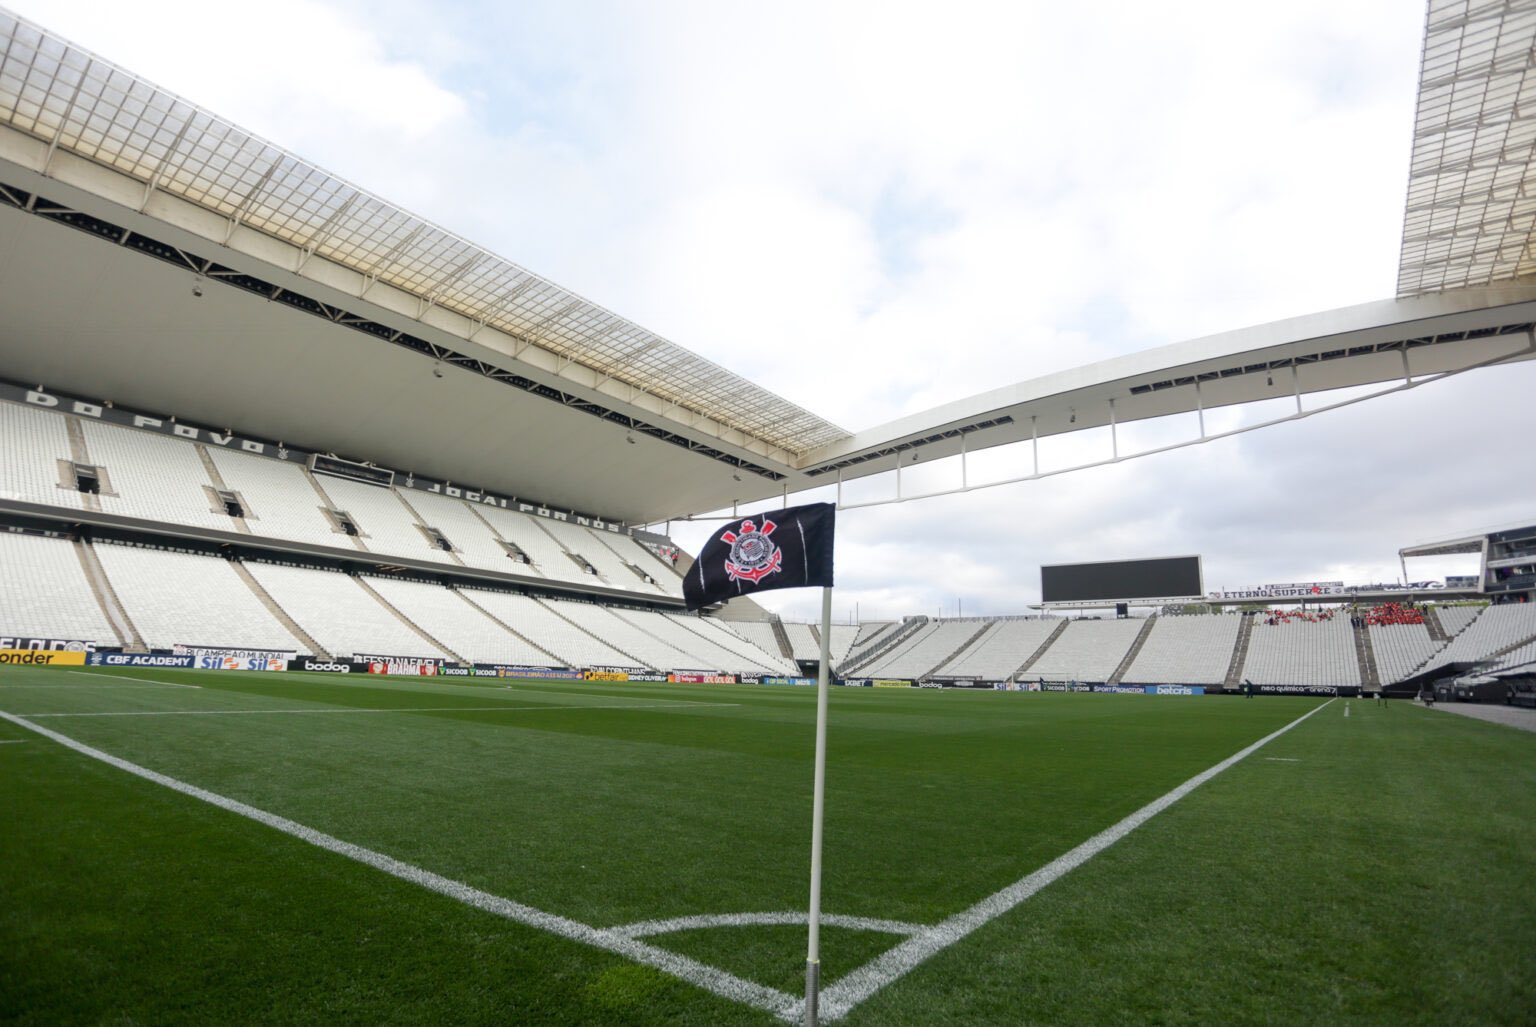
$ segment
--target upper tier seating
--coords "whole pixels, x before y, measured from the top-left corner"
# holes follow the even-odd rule
[[[323,515],[324,501],[315,490],[301,465],[208,446],[211,459],[229,489],[239,494],[245,505],[245,520],[254,535],[291,540],[343,549],[353,549],[350,539]]]
[[[1121,679],[1123,683],[1214,685],[1222,685],[1232,659],[1241,625],[1241,616],[1229,614],[1210,615],[1182,615],[1158,617],[1136,658]]]
[[[1357,686],[1361,684],[1353,633],[1348,617],[1341,616],[1317,620],[1277,619],[1270,625],[1266,614],[1254,615],[1246,660],[1240,676],[1259,685],[1282,685]]]
[[[452,563],[447,553],[431,544],[419,527],[410,510],[391,489],[324,475],[315,478],[335,505],[335,509],[349,514],[360,532],[369,552],[444,563]]]
[[[1061,622],[1056,618],[1033,618],[1029,619],[1006,619],[995,622],[995,627],[954,660],[937,670],[937,676],[970,678],[999,681],[1008,679],[1039,649]]]
[[[593,577],[584,573],[552,536],[540,526],[545,519],[518,512],[488,506],[480,508],[480,512],[502,538],[520,548],[531,561],[532,565],[517,565],[524,573],[532,571],[534,576],[542,576],[556,580],[586,584],[599,584]]]
[[[179,644],[216,647],[303,651],[308,647],[293,636],[260,600],[227,560],[218,557],[97,543],[94,550],[122,606],[146,644],[152,648],[167,649]]]
[[[5,446],[0,455],[0,498],[80,509],[82,504],[81,494],[76,490],[60,487],[58,460],[71,461],[71,450],[65,416],[49,411],[0,402],[0,441]]]
[[[1142,619],[1088,620],[1073,620],[1028,671],[1025,677],[1051,680],[1106,681],[1124,658],[1145,623]]]
[[[466,565],[485,569],[534,577],[540,576],[528,566],[515,561],[501,545],[488,525],[469,504],[459,499],[421,491],[404,490],[399,493],[430,527],[437,528],[453,546]],[[433,559],[447,556],[439,551]]]
[[[621,559],[638,567],[655,580],[663,594],[680,597],[682,593],[682,579],[671,562],[662,559],[631,536],[595,529],[590,529],[596,539],[616,553]]]
[[[647,570],[643,572],[654,580],[648,583],[612,549],[602,543],[594,532],[585,526],[546,518],[541,525],[568,551],[577,554],[593,567],[609,586],[634,592],[666,594],[666,590],[655,582],[656,575]]]
[[[94,595],[73,541],[0,531],[0,634],[10,637],[37,637],[117,645],[120,641]]]
[[[450,655],[420,637],[374,598],[354,579],[342,573],[253,562],[246,567],[280,607],[324,648],[337,657],[358,654],[446,659]]]
[[[120,515],[231,532],[239,530],[231,517],[220,509],[216,512],[208,491],[214,487],[194,445],[188,441],[84,419],[80,421],[91,463],[104,468],[114,495],[108,495],[105,486],[100,497],[103,511]]]
[[[356,544],[323,513],[329,507],[350,514],[361,534],[361,545],[370,553],[594,586],[603,586],[647,596],[681,596],[681,580],[672,566],[628,535],[411,489],[385,488],[326,475],[311,476],[301,465],[181,438],[9,402],[0,402],[0,498],[77,509],[95,501],[108,514],[238,533],[242,525],[227,513],[214,490],[222,484],[241,499],[244,525],[254,539],[276,539],[354,551]],[[99,500],[85,500],[65,471],[75,456],[70,437],[70,422],[78,424],[85,451],[83,462],[101,467],[104,473]],[[521,549],[534,562],[523,565],[507,554],[497,535]],[[436,528],[452,547],[452,555],[434,543],[425,528]],[[567,549],[598,570],[598,575],[586,574]]]

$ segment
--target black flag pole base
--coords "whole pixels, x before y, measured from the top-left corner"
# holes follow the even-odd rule
[[[808,960],[806,974],[806,991],[804,1023],[805,1027],[817,1027],[818,1019],[819,971],[819,961]]]

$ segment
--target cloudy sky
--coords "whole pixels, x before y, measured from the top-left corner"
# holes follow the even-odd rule
[[[473,3],[466,0],[266,0],[256,9],[234,5],[6,0],[20,14],[855,431],[1009,382],[1185,339],[1393,295],[1424,14],[1412,0],[1301,0],[1258,7],[1227,2],[975,3]],[[1020,612],[1037,599],[1041,563],[1201,553],[1209,589],[1305,580],[1395,581],[1400,546],[1536,518],[1529,454],[1488,439],[1526,439],[1535,366],[1471,375],[1303,421],[1145,460],[951,498],[845,512],[840,521],[836,618]],[[778,592],[763,604],[808,620],[820,608],[813,592]],[[1028,473],[1028,451],[990,453],[983,474]],[[1109,450],[1107,437],[1059,442],[1052,461]],[[1464,561],[1411,563],[1413,578],[1469,571]],[[694,549],[710,528],[673,525],[676,538]],[[1222,413],[1213,428],[1262,416],[1251,411]],[[1137,428],[1148,443],[1184,426]]]

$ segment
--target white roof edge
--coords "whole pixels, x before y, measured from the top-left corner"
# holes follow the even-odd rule
[[[439,307],[591,368],[595,373],[727,426],[770,447],[797,454],[848,431],[745,378],[419,216],[412,214],[108,60],[0,6],[0,123],[59,150],[113,171],[146,191],[138,209],[148,209],[152,193],[174,196],[228,220],[234,229],[256,232],[291,246],[309,245],[316,255],[415,297],[428,310]],[[225,162],[217,172],[190,156],[200,146]],[[117,100],[88,72],[110,78]],[[84,125],[87,116],[93,126],[109,122],[106,133]],[[330,197],[330,208],[318,203],[316,196]],[[153,145],[167,152],[152,158]]]
[[[1185,366],[1208,360],[1237,358],[1243,354],[1323,342],[1341,334],[1398,325],[1406,327],[1417,321],[1461,312],[1471,312],[1536,301],[1536,280],[1519,283],[1472,287],[1428,295],[1387,299],[1280,320],[1161,346],[1030,379],[961,399],[860,431],[850,439],[820,449],[806,459],[808,465],[949,425],[977,420],[1004,409],[1037,400],[1141,376],[1170,374]]]

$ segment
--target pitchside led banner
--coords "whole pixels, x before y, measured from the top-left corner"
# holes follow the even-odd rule
[[[684,597],[689,610],[740,596],[773,589],[813,586],[833,587],[833,550],[836,507],[829,503],[819,503],[734,519],[708,540],[684,581]]]

